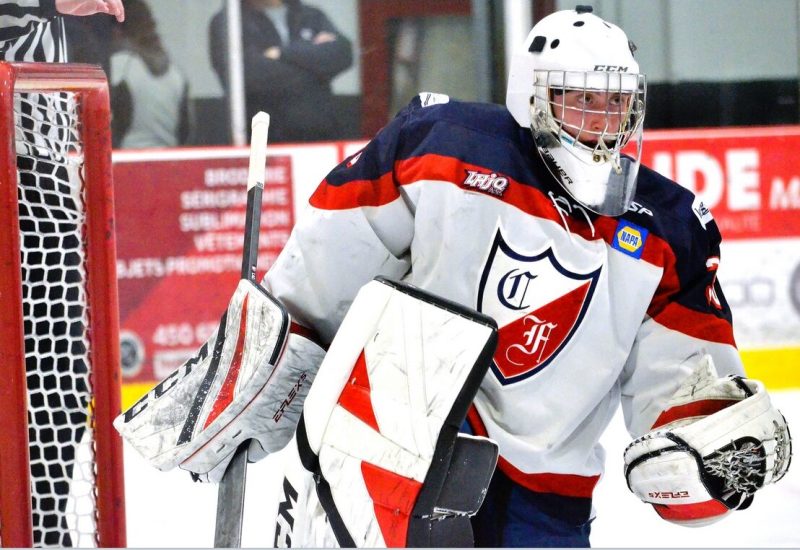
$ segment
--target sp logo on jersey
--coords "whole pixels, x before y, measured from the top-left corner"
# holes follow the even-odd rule
[[[599,279],[601,268],[588,273],[576,273],[564,267],[557,259],[551,247],[533,256],[523,255],[510,247],[498,230],[480,280],[477,309],[495,319],[499,326],[498,343],[491,369],[501,384],[506,385],[526,379],[539,372],[553,361],[574,335],[585,315]]]

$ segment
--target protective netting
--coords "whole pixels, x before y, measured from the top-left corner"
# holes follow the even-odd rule
[[[734,442],[704,458],[703,462],[708,472],[720,480],[720,493],[725,499],[734,493],[752,495],[764,485],[766,470],[766,454],[764,444],[756,440],[748,439]]]
[[[46,94],[14,94],[15,114],[22,281],[26,371],[27,375],[33,529],[34,546],[96,546],[96,474],[91,413],[93,399],[89,364],[89,310],[86,291],[85,206],[82,176],[83,152],[76,94],[59,92]]]
[[[761,442],[752,438],[746,438],[734,441],[703,459],[703,463],[710,474],[720,481],[720,492],[726,496],[734,493],[751,495],[764,486],[766,480],[772,483],[779,481],[787,471],[791,455],[791,437],[785,424],[781,425],[773,421],[775,438]],[[768,457],[774,453],[774,459],[769,462]],[[772,470],[768,472],[768,465],[772,461]]]

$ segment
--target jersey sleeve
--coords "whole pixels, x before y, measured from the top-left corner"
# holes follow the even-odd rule
[[[29,33],[35,25],[55,18],[58,14],[55,8],[55,0],[44,0],[23,2],[4,0],[0,0],[0,43],[16,39]]]
[[[344,161],[330,172],[312,195],[305,211],[295,226],[285,247],[265,276],[264,284],[286,307],[297,322],[315,330],[324,344],[330,343],[358,289],[378,275],[399,280],[411,269],[409,250],[414,233],[413,208],[394,171],[395,160],[408,114],[407,110],[400,114],[359,152]]]
[[[651,430],[667,406],[667,402],[683,381],[694,369],[702,355],[710,354],[720,377],[730,374],[743,375],[743,366],[734,340],[731,311],[717,279],[717,270],[720,264],[720,235],[715,222],[711,219],[703,227],[692,218],[693,228],[691,241],[675,247],[674,256],[667,264],[658,289],[638,333],[621,378],[621,394],[623,411],[628,429],[634,438]]]

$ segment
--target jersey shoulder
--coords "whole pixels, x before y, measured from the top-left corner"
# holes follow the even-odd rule
[[[455,99],[443,94],[424,92],[414,97],[405,108],[398,113],[398,117],[406,116],[406,124],[431,125],[441,123],[472,130],[483,134],[501,137],[512,137],[516,132],[518,125],[505,107],[497,104],[463,101]]]
[[[403,146],[397,151],[400,158],[430,153],[460,158],[469,157],[483,157],[490,154],[495,155],[506,149],[507,142],[514,142],[519,146],[522,130],[504,106],[494,104],[456,100],[446,95],[424,92],[416,96],[397,115],[395,122],[400,121],[400,131],[403,135]],[[479,158],[473,158],[477,163],[481,163]]]
[[[638,177],[636,197],[628,216],[633,215],[652,232],[656,234],[667,242],[677,255],[691,255],[717,247],[721,239],[717,226],[710,211],[698,196],[692,191],[646,166],[641,166]]]

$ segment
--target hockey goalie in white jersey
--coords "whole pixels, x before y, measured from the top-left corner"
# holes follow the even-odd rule
[[[598,441],[620,403],[633,441],[624,452],[628,487],[664,519],[687,525],[705,524],[752,503],[755,492],[786,474],[792,452],[788,427],[759,382],[745,378],[733,337],[731,313],[716,277],[721,236],[710,213],[691,192],[639,164],[646,85],[624,31],[580,7],[552,14],[538,22],[512,61],[506,107],[461,102],[435,94],[421,94],[359,152],[332,170],[310,199],[310,205],[263,282],[275,323],[259,322],[261,350],[250,353],[246,337],[241,364],[258,382],[255,390],[243,382],[217,400],[235,345],[221,346],[215,374],[209,374],[209,358],[187,366],[117,421],[123,435],[160,468],[181,466],[204,478],[217,479],[238,443],[249,438],[260,455],[285,446],[289,459],[277,521],[276,544],[298,546],[588,546],[594,488],[603,472],[604,452]],[[273,332],[290,320],[320,345],[294,334],[280,338]],[[243,318],[236,298],[227,318]],[[300,407],[314,377],[302,415]]]

